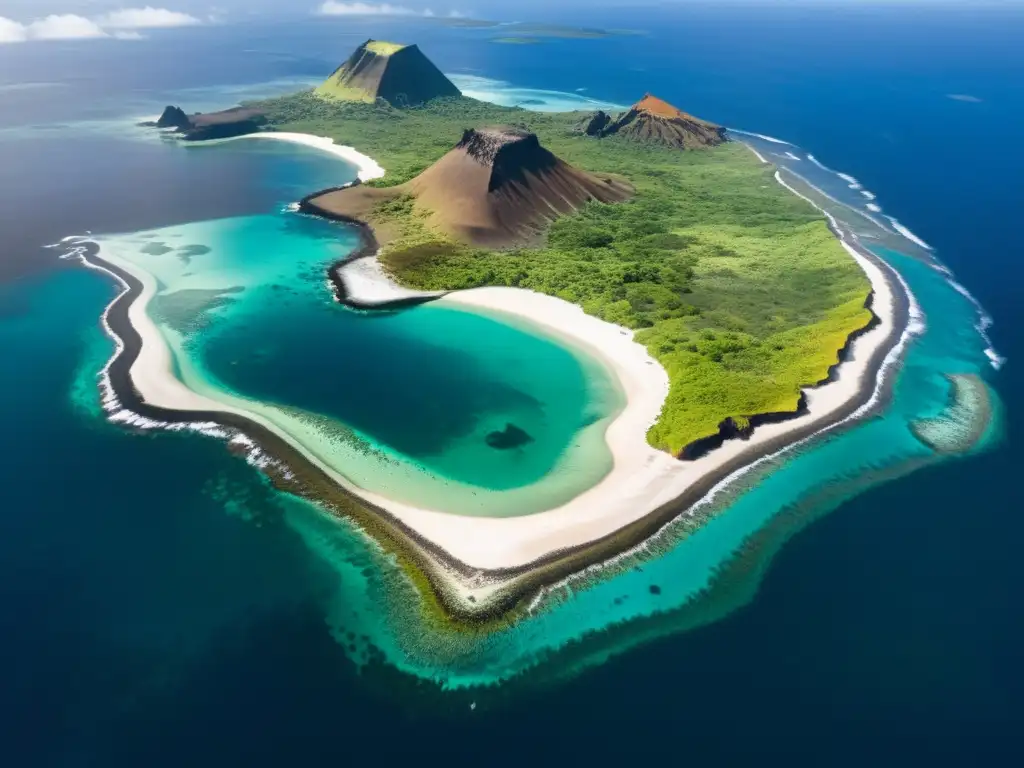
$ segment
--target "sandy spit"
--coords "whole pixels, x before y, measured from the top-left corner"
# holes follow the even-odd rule
[[[218,139],[194,143],[186,146],[207,146],[241,140],[264,139],[288,142],[324,151],[356,166],[359,180],[365,182],[381,178],[385,175],[385,171],[375,160],[351,147],[336,144],[330,137],[319,137],[311,134],[265,131],[223,139]]]

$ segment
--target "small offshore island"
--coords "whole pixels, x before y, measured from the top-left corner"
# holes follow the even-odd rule
[[[176,378],[170,352],[145,308],[159,288],[151,275],[98,247],[86,247],[86,260],[120,278],[127,290],[108,310],[105,321],[121,347],[108,369],[108,405],[136,413],[140,421],[202,423],[242,453],[262,449],[262,467],[278,486],[299,494],[354,522],[390,553],[450,618],[473,623],[509,617],[547,586],[645,542],[676,517],[689,513],[742,470],[814,434],[867,413],[911,323],[913,299],[899,275],[784,180],[755,150],[730,139],[725,130],[648,94],[625,112],[544,114],[466,99],[417,47],[368,40],[318,89],[201,116],[170,106],[155,124],[191,142],[251,137],[293,141],[330,151],[358,166],[358,181],[307,195],[295,213],[339,222],[359,235],[356,250],[329,269],[336,300],[356,310],[388,313],[424,303],[460,307],[550,335],[598,362],[621,389],[621,406],[600,425],[612,464],[597,484],[556,507],[517,516],[470,516],[419,506],[359,487],[339,466],[262,412],[225,404],[193,391]],[[506,422],[489,431],[479,451],[528,452],[535,438],[520,424]]]

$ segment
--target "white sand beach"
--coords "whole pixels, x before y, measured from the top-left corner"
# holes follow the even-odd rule
[[[373,159],[351,147],[336,144],[332,138],[298,133],[266,131],[229,138],[212,140],[186,145],[191,147],[208,146],[234,141],[258,139],[282,141],[305,146],[326,152],[342,159],[356,166],[359,180],[365,182],[380,178],[385,175],[385,170]]]
[[[766,454],[789,434],[834,426],[849,403],[866,391],[875,392],[880,376],[871,359],[894,331],[896,291],[907,290],[895,274],[873,262],[844,240],[843,245],[863,269],[874,289],[873,310],[881,322],[853,342],[848,360],[839,367],[838,380],[807,391],[808,412],[790,421],[760,426],[748,440],[732,440],[695,461],[680,461],[647,445],[646,429],[657,420],[668,392],[668,374],[632,337],[632,332],[585,314],[580,307],[556,298],[516,288],[481,288],[449,294],[436,301],[527,321],[602,360],[617,375],[628,404],[607,429],[606,440],[615,461],[612,471],[598,484],[558,508],[522,517],[499,518],[464,517],[405,505],[361,489],[320,460],[295,437],[260,415],[226,405],[191,391],[174,376],[171,353],[145,307],[156,291],[156,281],[133,264],[101,252],[96,261],[106,261],[138,278],[144,289],[129,309],[129,321],[142,338],[142,348],[130,371],[132,382],[145,403],[176,411],[221,411],[242,415],[279,435],[344,488],[382,508],[461,563],[481,571],[522,567],[559,550],[585,545],[623,528],[677,498],[708,477],[722,475],[742,455],[750,455],[750,466],[767,458]],[[374,257],[354,261],[347,284],[364,298],[383,300],[409,294],[388,279]],[[477,610],[502,586],[499,579],[475,579],[469,583],[439,562],[435,576],[443,579],[452,593]],[[268,133],[259,137],[296,141],[337,153],[349,151],[327,140]],[[375,173],[379,166],[367,158],[362,170]],[[732,480],[745,469],[722,478],[715,491]]]

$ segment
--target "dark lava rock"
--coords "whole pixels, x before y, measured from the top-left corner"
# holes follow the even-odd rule
[[[651,585],[649,588],[650,593],[654,595],[660,595],[662,591],[658,585]]]
[[[533,438],[527,433],[513,424],[508,423],[503,431],[497,431],[489,433],[485,438],[488,446],[498,450],[507,450],[519,447],[533,442]]]
[[[192,123],[189,117],[181,108],[174,106],[168,106],[156,123],[156,127],[161,128],[173,128],[181,131],[186,130],[192,127]]]
[[[579,132],[589,136],[601,136],[612,121],[612,117],[607,113],[603,111],[598,111],[583,119],[579,124],[577,128]]]

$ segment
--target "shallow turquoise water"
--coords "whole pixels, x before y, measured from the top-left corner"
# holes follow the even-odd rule
[[[523,514],[557,506],[599,481],[612,465],[603,437],[606,425],[625,403],[611,372],[585,354],[543,335],[475,313],[438,304],[385,313],[356,312],[334,303],[326,275],[327,267],[345,256],[356,244],[349,229],[282,210],[276,213],[197,223],[130,235],[101,238],[103,251],[154,274],[161,287],[148,309],[174,351],[179,377],[202,394],[266,413],[358,486],[419,506],[459,513],[497,516]],[[511,449],[491,448],[486,439],[510,425],[527,433],[530,442]]]

